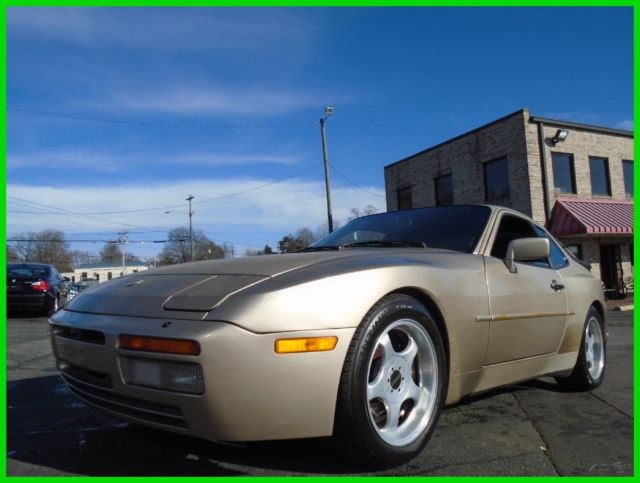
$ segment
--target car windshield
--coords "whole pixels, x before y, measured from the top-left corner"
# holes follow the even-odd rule
[[[470,253],[474,250],[489,218],[491,210],[485,206],[460,206],[425,208],[376,214],[355,219],[312,245],[308,250],[316,250],[361,247],[418,247],[439,248]]]
[[[10,278],[38,279],[40,279],[48,277],[50,273],[49,267],[39,266],[7,266],[7,277]]]

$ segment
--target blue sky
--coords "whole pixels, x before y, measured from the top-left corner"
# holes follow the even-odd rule
[[[335,115],[327,123],[336,219],[345,220],[350,208],[371,204],[385,210],[383,166],[525,106],[536,115],[629,129],[633,129],[632,16],[631,8],[360,8],[313,9],[167,8],[9,8],[7,18],[7,102],[10,109],[25,109],[79,117],[131,121],[143,124],[102,123],[39,115],[11,110],[7,111],[7,235],[53,227],[63,229],[70,238],[112,239],[119,230],[128,229],[135,240],[162,240],[168,228],[187,224],[185,196],[194,194],[194,225],[214,240],[234,242],[238,250],[272,243],[301,226],[317,227],[326,220],[321,148],[318,121],[326,104],[335,106]],[[153,255],[161,244],[130,245],[137,255]],[[102,244],[74,244],[74,248],[98,251]],[[112,213],[95,215],[53,214],[57,213]],[[153,123],[170,123],[174,127],[159,127]],[[284,181],[253,189],[287,177]]]

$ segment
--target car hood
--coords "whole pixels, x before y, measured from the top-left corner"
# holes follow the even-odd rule
[[[89,313],[149,317],[164,317],[180,319],[200,319],[231,296],[249,287],[292,271],[327,264],[342,266],[342,262],[365,262],[372,259],[380,260],[413,257],[444,251],[433,249],[384,249],[376,248],[261,256],[187,263],[152,269],[109,281],[83,291],[66,306],[66,310]],[[355,263],[355,266],[362,267],[363,263]]]

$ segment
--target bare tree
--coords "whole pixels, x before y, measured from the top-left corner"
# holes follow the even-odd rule
[[[323,224],[319,225],[314,233],[316,240],[323,238],[329,234],[328,226],[328,222],[324,222]],[[334,220],[334,231],[340,228],[342,225],[339,220],[335,219]]]
[[[9,262],[16,262],[21,261],[21,259],[19,255],[17,250],[13,247],[7,244],[6,249],[6,261]]]
[[[168,235],[168,240],[165,245],[159,256],[159,263],[165,265],[170,264],[183,263],[191,261],[190,239],[189,234],[189,228],[185,227],[178,227],[171,230]],[[194,231],[194,260],[220,259],[225,257],[225,252],[222,247],[207,238],[201,230]]]
[[[267,244],[262,250],[251,248],[253,247],[248,247],[245,251],[245,256],[254,256],[269,255],[274,254],[274,252],[271,246]]]
[[[90,263],[96,260],[96,256],[91,254],[87,251],[78,250],[74,250],[71,252],[72,260],[72,264],[74,268],[78,268],[82,265]]]
[[[379,212],[378,208],[373,205],[369,204],[362,209],[356,208],[351,208],[350,213],[351,211],[351,216],[349,216],[348,221],[351,221],[355,219],[360,217],[378,213]]]
[[[18,240],[16,243],[15,248],[20,258],[26,262],[37,262],[55,265],[61,271],[71,271],[72,255],[67,241],[63,232],[55,229],[46,229],[39,232],[30,232],[21,234],[16,237]]]
[[[101,251],[100,252],[100,261],[108,263],[121,263],[122,259],[122,246],[115,241],[106,242]],[[125,261],[131,261],[136,262],[140,261],[139,257],[130,252],[125,252]]]
[[[300,240],[302,245],[306,248],[315,242],[318,238],[310,228],[306,227],[300,227],[296,232],[296,237]]]
[[[101,251],[100,252],[100,258],[102,262],[112,262],[121,261],[121,250],[117,242],[106,242]]]

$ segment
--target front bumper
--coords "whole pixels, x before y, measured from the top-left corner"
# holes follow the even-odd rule
[[[50,319],[52,346],[58,369],[67,384],[74,394],[88,403],[132,421],[158,428],[218,441],[245,441],[329,436],[332,432],[336,398],[342,366],[355,328],[263,334],[255,334],[229,323],[191,320],[178,320],[86,314],[61,310]],[[204,395],[185,394],[129,385],[123,380],[121,364],[123,356],[137,356],[150,359],[196,362],[202,366],[204,378]],[[126,334],[198,340],[202,352],[197,356],[183,356],[126,350],[116,347],[119,334]],[[338,343],[334,351],[326,352],[278,355],[274,351],[275,339],[284,337],[325,336],[338,335]]]

